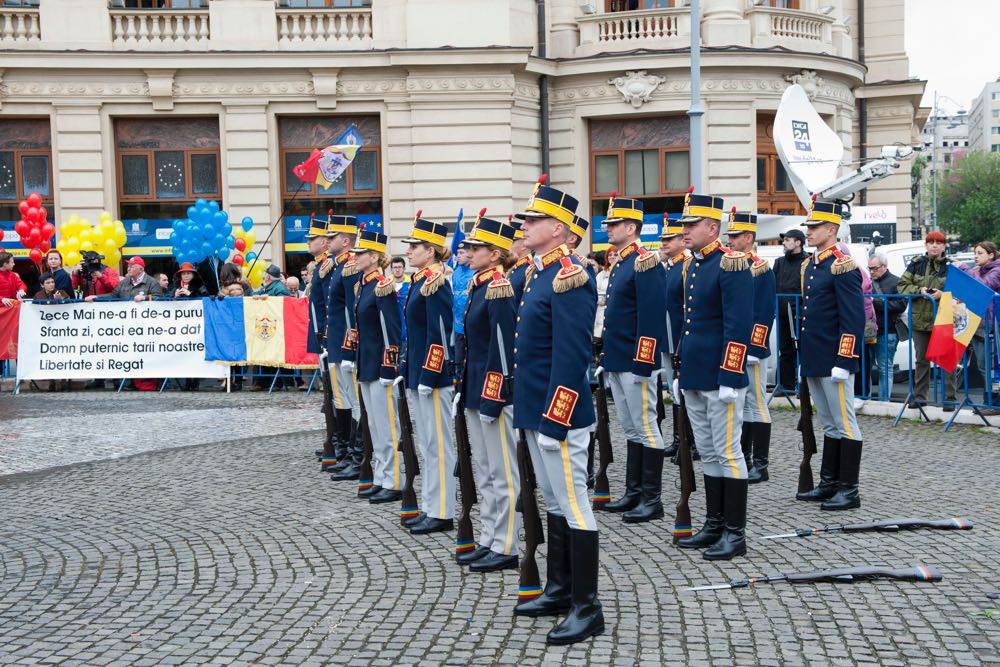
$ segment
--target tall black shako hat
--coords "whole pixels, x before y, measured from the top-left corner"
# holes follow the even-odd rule
[[[579,204],[578,200],[561,191],[546,185],[547,179],[547,174],[541,174],[538,180],[524,212],[514,215],[519,219],[551,217],[567,225],[572,233],[582,238],[586,235],[586,227],[581,227],[576,212]]]

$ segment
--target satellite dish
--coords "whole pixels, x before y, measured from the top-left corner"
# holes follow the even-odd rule
[[[773,136],[776,150],[799,200],[805,208],[809,208],[813,193],[818,192],[836,180],[843,154],[843,143],[834,131],[830,129],[815,110],[802,87],[796,84],[788,87],[783,95],[777,111],[773,128]]]

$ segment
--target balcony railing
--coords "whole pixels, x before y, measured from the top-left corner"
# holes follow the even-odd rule
[[[690,9],[686,8],[657,9],[599,14],[580,17],[578,21],[580,29],[580,46],[576,54],[582,56],[611,51],[623,51],[641,48],[655,48],[659,49],[680,47],[690,43]]]
[[[818,53],[822,52],[835,53],[832,35],[833,18],[822,14],[817,14],[800,10],[763,7],[752,7],[749,12],[753,46],[760,48],[767,48],[781,46],[794,50]]]
[[[205,50],[209,48],[210,30],[208,10],[177,10],[117,9],[111,11],[112,31],[112,47],[117,50]]]
[[[40,32],[38,12],[37,8],[0,8],[0,48],[26,48],[36,46],[40,40]]]
[[[298,9],[278,8],[277,13],[278,48],[293,50],[321,46],[333,46],[357,48],[370,47],[372,40],[372,17],[370,8],[350,9]]]

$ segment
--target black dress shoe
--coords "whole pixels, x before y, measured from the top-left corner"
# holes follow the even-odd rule
[[[377,493],[368,497],[370,504],[381,504],[393,502],[399,502],[402,498],[402,492],[399,490],[387,489],[383,488]]]
[[[926,406],[926,402],[921,400],[911,399],[907,404],[907,409],[918,409]]]
[[[449,531],[453,529],[453,519],[441,519],[427,516],[423,521],[411,527],[410,530],[411,534],[418,535]]]
[[[490,551],[486,556],[473,562],[470,566],[470,571],[483,573],[518,568],[518,558],[516,554],[505,555]]]
[[[942,407],[943,412],[954,412],[956,409],[956,405],[954,404],[949,403],[945,403]]]
[[[480,559],[493,552],[487,547],[477,545],[475,549],[466,553],[457,556],[456,561],[461,565],[469,565],[475,561]]]
[[[421,511],[415,516],[405,520],[402,523],[402,525],[409,528],[425,520],[427,517],[426,513]]]
[[[352,464],[338,472],[334,472],[331,476],[331,481],[359,480],[360,476],[360,467]]]
[[[364,498],[369,499],[377,495],[383,490],[382,487],[373,484],[372,486],[366,489],[357,492],[357,496],[360,498]]]

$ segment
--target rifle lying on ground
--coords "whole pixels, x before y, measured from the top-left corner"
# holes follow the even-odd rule
[[[596,429],[596,436],[599,454],[599,463],[595,479],[592,505],[594,509],[600,509],[611,500],[609,482],[607,473],[609,466],[613,461],[613,455],[610,431],[610,424],[605,377],[606,373],[602,367],[598,367],[596,371],[597,387],[595,391],[597,424]]]
[[[942,576],[936,568],[917,564],[907,569],[894,569],[886,567],[860,567],[813,571],[809,572],[771,575],[753,578],[733,580],[725,584],[710,585],[687,588],[691,591],[720,590],[742,588],[761,583],[786,582],[795,584],[800,583],[817,583],[821,582],[844,583],[885,578],[906,581],[919,581],[936,582],[941,580]]]
[[[471,517],[472,506],[477,503],[477,493],[474,479],[472,455],[467,423],[464,409],[458,406],[454,419],[455,437],[457,456],[455,474],[459,481],[461,500],[460,510],[457,520],[457,530],[455,552],[456,558],[462,554],[471,551],[475,548],[474,532]]]
[[[403,456],[405,472],[402,490],[402,498],[399,514],[401,523],[418,515],[419,509],[414,487],[414,481],[419,472],[419,467],[410,412],[405,390],[401,384],[403,379],[401,375],[395,382],[398,387],[398,395],[396,399],[397,410],[400,426],[400,440],[397,448]]]
[[[797,429],[801,432],[803,447],[799,473],[798,488],[799,493],[808,492],[814,489],[813,476],[811,466],[811,458],[817,451],[817,443],[812,421],[812,410],[811,399],[808,384],[805,378],[800,378],[799,388],[800,414]],[[790,302],[786,304],[788,316],[790,333],[797,357],[799,353],[799,340]]]
[[[974,526],[969,519],[962,517],[954,517],[949,519],[939,520],[931,520],[916,518],[905,518],[866,523],[850,524],[837,524],[813,528],[795,528],[792,533],[765,536],[761,539],[775,539],[797,537],[806,537],[822,533],[845,532],[892,532],[925,528],[944,530],[971,530]]]
[[[542,591],[536,556],[537,546],[545,542],[543,527],[535,493],[536,481],[524,430],[518,430],[517,459],[521,483],[520,505],[525,535],[525,549],[520,565],[520,574],[518,598],[519,602],[526,602],[539,596]]]

